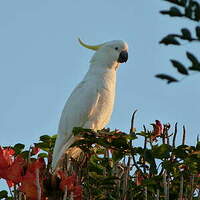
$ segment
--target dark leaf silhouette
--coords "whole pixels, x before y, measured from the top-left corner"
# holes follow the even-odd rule
[[[192,63],[194,65],[198,65],[199,63],[198,59],[191,53],[190,52],[186,52],[186,54],[188,58]]]
[[[188,68],[191,70],[196,71],[200,71],[200,64],[198,60],[192,53],[188,52],[186,54],[188,59],[192,62],[192,66]]]
[[[192,41],[192,37],[190,32],[187,28],[183,28],[181,29],[182,35],[182,39],[190,41]]]
[[[183,15],[180,10],[176,7],[171,7],[170,10],[166,10],[160,11],[160,13],[166,15],[170,15],[171,17],[175,17],[180,16],[178,17],[182,16],[183,16]]]
[[[196,29],[196,35],[200,41],[200,26],[197,26]]]
[[[157,74],[156,77],[160,79],[166,80],[168,84],[173,82],[177,82],[179,81],[175,78],[169,75],[163,74]]]
[[[174,37],[175,36],[171,34],[169,35],[168,35],[162,39],[159,43],[167,45],[180,45],[179,41]]]
[[[185,6],[187,2],[187,0],[164,0],[166,1],[180,6]]]
[[[200,64],[196,65],[194,65],[188,68],[191,70],[194,71],[200,71]]]
[[[189,74],[186,68],[183,64],[176,60],[170,60],[175,68],[177,69],[179,73],[186,75],[188,75]]]

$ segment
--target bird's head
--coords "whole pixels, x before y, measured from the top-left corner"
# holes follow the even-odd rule
[[[128,59],[128,47],[127,43],[121,40],[117,40],[106,42],[102,44],[93,46],[92,45],[88,45],[84,43],[79,39],[80,44],[86,48],[96,51],[90,62],[93,63],[101,63],[106,66],[110,67],[115,66],[115,68],[121,63],[123,63],[127,61]]]

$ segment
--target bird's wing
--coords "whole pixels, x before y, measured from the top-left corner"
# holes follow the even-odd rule
[[[77,86],[68,99],[63,110],[61,117],[59,127],[59,131],[58,129],[59,134],[67,134],[65,133],[71,134],[73,128],[76,127],[84,127],[85,123],[90,119],[98,103],[100,96],[100,94],[98,90],[98,86],[94,83],[94,84],[86,82],[88,81],[83,81]]]
[[[68,99],[66,103],[62,113],[58,130],[58,136],[54,149],[53,157],[53,161],[52,165],[55,170],[57,164],[61,157],[64,153],[71,145],[75,140],[72,131],[74,127],[84,127],[84,126],[90,119],[98,103],[100,97],[100,93],[98,92],[98,88],[96,84],[92,84],[85,81],[86,82],[83,81],[75,88],[71,95]]]

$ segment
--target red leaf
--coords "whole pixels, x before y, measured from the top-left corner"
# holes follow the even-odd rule
[[[7,168],[12,165],[14,157],[13,159],[13,155],[15,154],[15,151],[13,149],[9,148],[10,147],[3,149],[5,148],[0,147],[0,170],[3,168]]]

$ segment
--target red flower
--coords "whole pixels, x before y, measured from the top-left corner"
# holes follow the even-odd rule
[[[40,150],[40,148],[36,147],[32,147],[32,149],[31,154],[34,155],[38,154],[38,153]]]
[[[21,181],[23,168],[25,164],[25,160],[22,158],[18,156],[19,157],[14,158],[14,150],[10,148],[6,148],[4,149],[0,147],[0,178],[4,178],[7,182],[8,186],[11,187],[20,182]]]
[[[75,174],[74,174],[71,176],[67,176],[63,171],[59,170],[58,173],[59,177],[60,175],[61,181],[59,186],[62,191],[65,192],[66,187],[68,191],[72,191],[74,187],[76,184],[76,180],[77,178]]]
[[[136,185],[138,186],[142,185],[142,180],[143,182],[144,178],[142,175],[142,172],[138,170],[138,171],[135,172],[136,177],[135,180]]]
[[[152,141],[156,141],[156,138],[162,135],[163,131],[163,128],[161,122],[159,120],[155,120],[156,123],[155,124],[151,124],[153,127],[153,131],[151,137],[151,139]]]
[[[74,200],[81,200],[82,198],[82,188],[77,182],[77,178],[76,174],[74,174],[71,176],[67,176],[63,171],[59,170],[58,173],[58,175],[61,179],[60,186],[59,184],[60,189],[64,192],[67,190],[69,192],[73,194],[73,196]]]
[[[10,188],[14,186],[15,185],[13,181],[7,180],[6,181],[9,188],[10,186]]]
[[[45,162],[43,158],[39,158],[33,162],[29,164],[28,169],[29,171],[33,172],[37,169],[40,169],[45,167]]]
[[[19,188],[19,190],[25,194],[30,200],[38,200],[38,196],[40,196],[40,198],[43,198],[42,178],[40,176],[40,170],[45,167],[45,163],[43,158],[39,158],[30,164],[27,169],[25,176],[22,177],[21,185]]]
[[[32,200],[37,200],[37,191],[36,178],[36,174],[33,173],[27,170],[26,174],[24,175],[22,180],[21,185],[19,188],[20,191],[24,193],[25,193],[26,196]]]
[[[73,190],[73,194],[74,200],[81,200],[82,198],[82,188],[79,184],[79,186],[75,186]]]
[[[7,168],[12,165],[13,161],[14,161],[13,156],[15,153],[15,151],[13,149],[9,148],[10,147],[3,149],[5,148],[0,147],[0,170],[3,168]]]
[[[22,158],[18,156],[18,158],[17,156],[13,164],[8,168],[4,171],[4,175],[3,179],[4,178],[7,180],[9,180],[16,184],[17,183],[21,182],[22,178],[22,174],[23,168],[25,164],[25,160]]]

